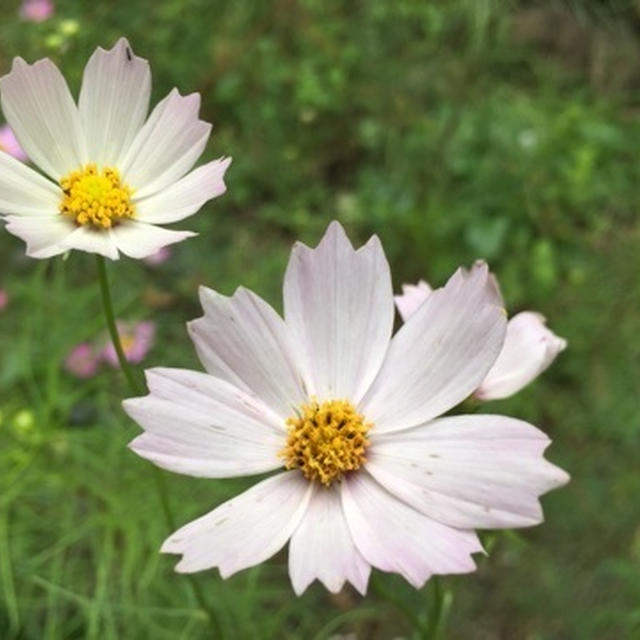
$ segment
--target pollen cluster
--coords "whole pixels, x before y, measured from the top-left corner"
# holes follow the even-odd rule
[[[302,406],[296,415],[287,420],[288,434],[286,447],[280,452],[287,469],[299,468],[307,479],[329,486],[334,480],[339,480],[345,472],[357,470],[366,460],[365,452],[369,443],[366,436],[372,425],[365,423],[363,416],[357,412],[351,403],[345,400],[333,400],[320,403],[313,401]]]
[[[123,219],[134,217],[134,207],[131,201],[132,189],[121,183],[120,175],[117,169],[108,167],[98,170],[95,164],[88,164],[83,169],[75,171],[64,177],[59,182],[64,194],[59,207],[61,213],[71,218],[79,225],[88,225],[97,229],[109,229]]]

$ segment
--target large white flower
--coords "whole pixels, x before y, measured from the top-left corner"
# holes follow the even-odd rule
[[[201,300],[206,315],[188,326],[206,373],[161,367],[146,372],[150,395],[124,401],[125,410],[146,430],[129,445],[139,455],[170,471],[215,479],[282,470],[175,532],[164,543],[162,551],[183,555],[176,570],[190,573],[217,566],[224,577],[268,559],[290,540],[289,570],[295,592],[300,593],[316,578],[335,593],[347,580],[364,594],[372,567],[399,573],[418,588],[432,575],[474,571],[473,553],[483,550],[474,528],[525,527],[543,521],[538,495],[567,482],[568,476],[541,456],[550,441],[540,430],[520,420],[494,415],[462,415],[438,418],[477,388],[501,350],[507,320],[485,263],[455,273],[392,338],[394,307],[389,267],[376,236],[356,252],[338,223],[332,223],[316,250],[297,243],[293,250],[284,282],[284,321],[264,300],[242,288],[229,298],[202,287]]]
[[[501,399],[513,395],[529,384],[541,373],[548,368],[558,354],[566,348],[568,342],[548,329],[544,315],[531,311],[521,311],[508,321],[503,347],[498,357],[479,387],[474,391],[474,396],[481,400]],[[395,303],[402,318],[405,322],[421,306],[431,293],[432,289],[425,281],[421,280],[415,285],[407,284],[402,285],[403,294],[395,296]]]
[[[15,59],[10,73],[0,78],[1,102],[5,117],[26,153],[48,178],[0,151],[0,212],[9,231],[27,242],[27,255],[36,258],[46,258],[75,248],[117,259],[120,252],[135,258],[145,258],[162,247],[195,235],[190,232],[165,229],[156,225],[175,222],[194,214],[206,201],[225,192],[223,176],[231,160],[222,158],[190,171],[204,149],[212,126],[198,119],[200,100],[198,93],[182,96],[175,89],[159,103],[147,119],[152,77],[147,61],[134,55],[126,39],[122,38],[109,52],[98,47],[85,67],[78,105],[74,101],[64,79],[55,65],[47,58],[30,65],[20,58]]]

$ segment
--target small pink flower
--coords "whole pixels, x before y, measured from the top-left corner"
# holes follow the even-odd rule
[[[528,311],[522,311],[509,320],[502,350],[483,381],[473,395],[480,400],[502,399],[515,394],[531,382],[549,366],[560,352],[566,348],[567,342],[553,333],[546,325],[546,319],[540,314]],[[402,284],[403,294],[394,297],[397,308],[402,318],[406,322],[431,294],[432,288],[422,280],[416,285]]]
[[[64,367],[66,370],[77,378],[86,379],[93,377],[97,372],[100,360],[98,351],[89,342],[83,342],[74,347],[65,360]]]
[[[7,293],[4,289],[0,289],[0,311],[3,311],[7,306],[9,302],[9,297]]]
[[[6,124],[1,126],[0,127],[0,150],[5,152],[17,159],[23,162],[28,161],[28,157],[17,140],[11,128]]]
[[[141,322],[134,324],[118,322],[118,330],[121,342],[127,361],[133,364],[138,364],[145,358],[148,352],[153,345],[155,336],[155,324],[151,322]],[[117,368],[119,364],[116,351],[110,340],[102,350],[101,357],[112,366]]]
[[[55,6],[52,0],[23,0],[19,13],[20,17],[27,21],[39,23],[44,21],[51,17],[55,10]]]
[[[165,262],[171,258],[173,252],[170,247],[165,246],[160,248],[159,250],[147,257],[142,260],[149,266],[156,266],[161,264]]]

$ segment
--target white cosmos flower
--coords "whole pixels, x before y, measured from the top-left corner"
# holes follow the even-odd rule
[[[117,259],[119,251],[134,258],[145,258],[163,247],[194,235],[190,232],[165,229],[156,225],[176,222],[193,214],[207,201],[225,192],[223,177],[231,159],[219,159],[190,171],[204,149],[212,126],[198,119],[200,100],[198,93],[182,96],[175,89],[159,103],[147,118],[152,77],[147,61],[134,55],[126,39],[122,38],[109,52],[98,47],[85,67],[78,105],[74,101],[64,79],[55,65],[47,58],[30,65],[20,58],[15,59],[10,73],[0,78],[1,103],[6,119],[26,153],[48,178],[0,151],[0,215],[6,221],[7,230],[27,242],[27,255],[36,258],[46,258],[75,248]]]
[[[568,475],[542,458],[550,440],[534,426],[510,417],[491,415],[440,416],[467,397],[482,381],[501,349],[507,319],[485,263],[455,273],[444,288],[435,291],[392,339],[394,308],[389,268],[377,236],[356,252],[338,223],[331,224],[317,249],[294,245],[284,281],[284,321],[263,299],[243,288],[229,298],[202,287],[200,298],[206,314],[188,326],[206,373],[161,367],[147,371],[149,395],[124,401],[125,411],[145,429],[129,446],[139,455],[170,471],[211,479],[276,471],[272,476],[173,533],[164,543],[161,551],[183,555],[176,570],[191,573],[217,566],[223,578],[270,558],[289,541],[289,571],[295,592],[300,594],[316,578],[334,593],[348,581],[365,594],[371,567],[400,574],[418,588],[433,574],[465,573],[475,570],[472,554],[483,550],[474,528],[525,527],[543,521],[538,496],[568,481]]]
[[[524,310],[512,317],[508,322],[503,347],[498,357],[485,378],[473,394],[480,400],[502,399],[515,394],[531,382],[550,365],[558,354],[566,348],[567,342],[552,332],[546,325],[546,319],[542,314]],[[429,296],[432,290],[425,281],[420,280],[417,285],[402,284],[403,295],[395,296],[396,305],[403,320],[407,321]]]

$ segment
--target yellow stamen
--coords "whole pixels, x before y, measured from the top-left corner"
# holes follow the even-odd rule
[[[135,213],[134,205],[131,201],[132,189],[125,184],[121,183],[120,175],[117,169],[110,167],[104,167],[99,172],[95,164],[89,164],[80,170],[73,172],[62,178],[59,182],[64,194],[59,207],[61,214],[71,217],[77,225],[89,225],[97,229],[107,229],[112,227],[123,219],[132,218]]]
[[[279,454],[285,461],[286,469],[299,468],[310,481],[318,481],[327,487],[335,480],[339,480],[345,472],[357,470],[366,461],[365,450],[369,444],[366,435],[372,425],[365,423],[363,416],[357,413],[352,404],[345,400],[333,400],[320,403],[314,400],[308,404],[303,405],[297,415],[287,420],[288,434],[286,447]]]

